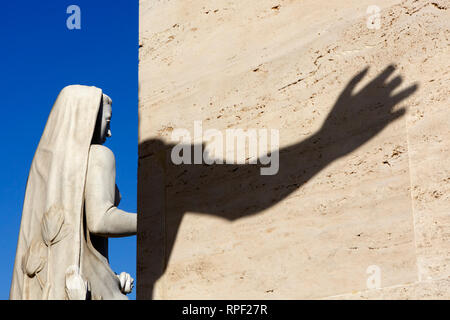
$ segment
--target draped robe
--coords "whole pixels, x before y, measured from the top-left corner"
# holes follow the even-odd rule
[[[118,278],[110,268],[107,259],[93,246],[89,232],[86,227],[84,213],[84,196],[90,147],[102,98],[102,90],[95,87],[73,85],[64,88],[57,97],[50,114],[32,162],[28,178],[23,208],[10,294],[11,299],[127,299],[120,291]]]

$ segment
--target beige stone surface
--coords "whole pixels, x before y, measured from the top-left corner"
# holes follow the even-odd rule
[[[139,192],[137,296],[141,299],[296,299],[334,297],[351,298],[431,298],[448,297],[448,279],[450,275],[449,160],[449,25],[447,1],[341,0],[337,1],[289,0],[214,1],[198,0],[140,0],[139,127]],[[273,128],[280,132],[280,170],[279,175],[260,177],[256,166],[204,165],[173,166],[168,158],[173,130],[181,127],[193,132],[194,121],[202,120],[204,130],[214,128],[223,131],[229,128]],[[314,139],[330,111],[340,108],[351,111],[319,143]],[[381,289],[367,291],[367,267],[377,265],[381,271]],[[367,8],[375,4],[381,8],[381,29],[369,29]],[[368,66],[368,71],[348,98],[342,99],[349,81]],[[375,81],[391,63],[396,67],[384,83]],[[405,108],[406,114],[393,120],[384,112],[392,106],[394,112]],[[392,93],[388,83],[397,76],[402,80]],[[414,84],[418,86],[394,102],[396,93],[400,95]],[[335,156],[348,147],[352,151],[341,156]]]
[[[442,279],[440,280],[428,280],[406,285],[400,285],[369,290],[324,298],[330,300],[358,300],[362,299],[367,300],[381,300],[385,299],[412,300],[446,300],[450,299],[450,279]]]

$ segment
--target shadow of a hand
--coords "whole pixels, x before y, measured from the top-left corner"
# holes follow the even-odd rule
[[[369,83],[357,93],[353,92],[356,86],[366,74],[369,68],[365,69],[353,78],[341,94],[326,119],[319,133],[322,142],[327,143],[339,143],[340,147],[339,157],[355,150],[377,134],[390,123],[405,114],[406,110],[403,108],[393,111],[394,106],[409,96],[419,87],[415,84],[395,94],[392,93],[402,82],[402,78],[398,76],[387,82],[388,77],[395,71],[394,66],[390,65],[377,77]]]

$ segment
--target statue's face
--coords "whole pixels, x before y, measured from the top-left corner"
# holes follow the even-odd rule
[[[112,107],[110,102],[106,101],[103,102],[102,113],[101,124],[100,133],[100,137],[101,143],[105,143],[106,139],[111,136],[110,121],[111,121],[112,113]]]

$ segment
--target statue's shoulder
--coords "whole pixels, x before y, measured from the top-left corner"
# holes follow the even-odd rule
[[[115,165],[115,158],[113,152],[108,148],[102,145],[94,144],[90,146],[89,156],[90,160],[89,161],[91,164],[92,162],[99,163],[109,165]]]

